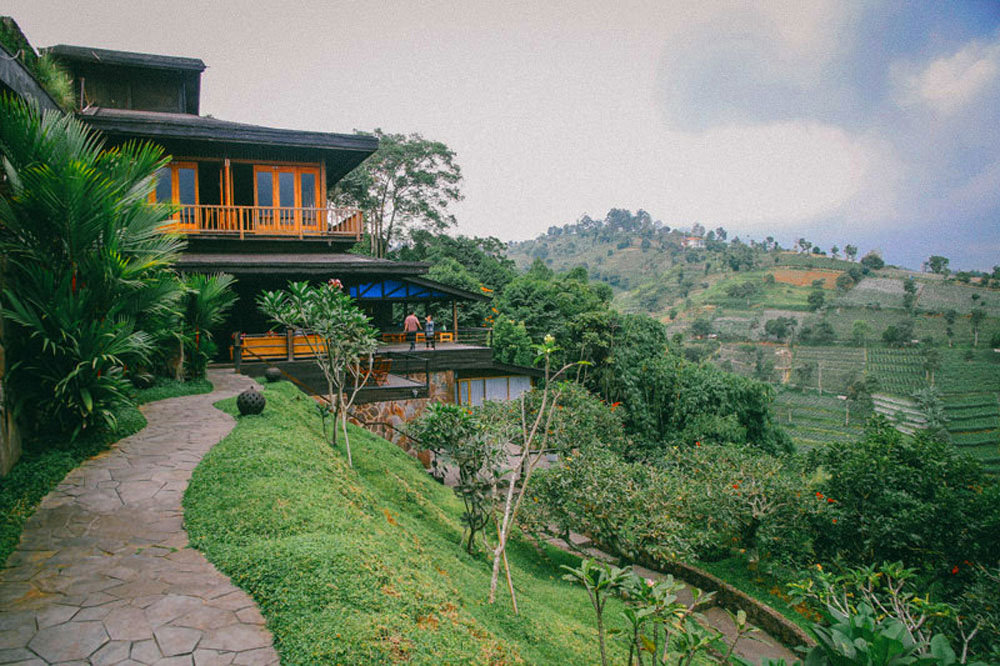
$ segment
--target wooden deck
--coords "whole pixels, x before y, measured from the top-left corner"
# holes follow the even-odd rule
[[[164,226],[163,231],[194,235],[219,236],[240,238],[253,237],[319,238],[360,240],[363,227],[363,219],[361,211],[355,208],[304,208],[252,206],[200,205],[180,205],[180,209],[173,217],[174,222]]]

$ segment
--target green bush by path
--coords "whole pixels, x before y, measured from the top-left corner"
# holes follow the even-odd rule
[[[261,416],[240,418],[234,431],[207,455],[196,470],[184,500],[186,525],[193,545],[255,598],[264,613],[284,663],[510,663],[595,663],[598,659],[592,609],[585,591],[561,580],[560,563],[578,565],[579,559],[548,548],[548,560],[523,543],[514,541],[509,552],[521,615],[513,617],[505,591],[493,607],[486,603],[490,571],[486,556],[468,556],[462,547],[461,504],[449,488],[436,484],[415,461],[394,445],[358,428],[351,432],[355,469],[348,468],[342,451],[325,445],[311,400],[285,382],[264,387],[269,404]],[[607,612],[613,622],[621,622],[618,606]],[[234,414],[234,399],[219,404]],[[620,646],[614,646],[616,662],[623,659]]]
[[[102,429],[83,434],[72,442],[26,442],[23,455],[6,477],[0,478],[0,568],[17,545],[25,522],[33,513],[38,504],[68,473],[82,462],[106,449],[110,444],[142,430],[147,420],[135,406],[121,406],[116,411],[117,427],[112,430]],[[202,379],[189,382],[159,381],[151,388],[137,391],[137,403],[143,404],[157,400],[185,395],[207,393],[213,389],[209,380]]]
[[[164,399],[182,396],[210,393],[213,389],[211,382],[206,378],[194,379],[186,381],[180,381],[172,379],[158,378],[153,385],[148,388],[137,390],[136,399],[139,405]]]

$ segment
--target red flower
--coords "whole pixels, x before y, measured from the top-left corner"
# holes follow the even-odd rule
[[[833,524],[836,524],[837,522],[837,518],[833,518],[832,521]]]
[[[833,503],[836,501],[832,498],[827,498],[827,502],[829,503]]]
[[[700,441],[696,441],[695,443],[695,447],[696,446],[700,447],[701,445]]]
[[[816,494],[816,498],[821,500],[824,499],[824,495],[820,492],[817,491]]]
[[[739,489],[740,486],[738,482],[731,485],[735,489]]]
[[[953,575],[958,573],[959,572],[959,568],[956,564],[952,569],[951,572]]]

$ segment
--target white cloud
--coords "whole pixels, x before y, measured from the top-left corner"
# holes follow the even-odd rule
[[[883,142],[861,135],[856,135],[836,126],[812,121],[790,121],[770,124],[719,127],[700,134],[675,136],[674,158],[677,169],[666,176],[662,185],[672,191],[673,208],[678,219],[727,222],[748,226],[786,228],[837,214],[848,213],[852,222],[861,223],[886,216],[893,208],[896,184],[883,177],[893,159]]]
[[[1000,70],[1000,38],[993,42],[985,43],[978,41],[970,42],[954,54],[938,58],[922,67],[909,63],[898,63],[892,67],[899,101],[903,105],[924,104],[941,115],[950,115],[960,110],[980,96],[997,81]]]

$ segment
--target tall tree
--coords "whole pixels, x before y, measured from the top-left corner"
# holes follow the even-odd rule
[[[405,229],[421,226],[436,231],[441,231],[456,224],[448,205],[463,198],[459,186],[462,180],[461,170],[455,159],[455,153],[443,143],[426,139],[416,133],[408,135],[386,133],[377,128],[369,134],[379,139],[379,149],[331,190],[330,197],[336,204],[356,206],[364,211],[367,221],[371,255],[383,258],[392,243]]]
[[[948,267],[949,259],[943,256],[937,255],[933,255],[928,258],[927,265],[928,267],[933,273],[947,275],[949,271]]]
[[[855,246],[850,244],[846,244],[844,250],[845,256],[851,261],[855,260],[859,249]]]

